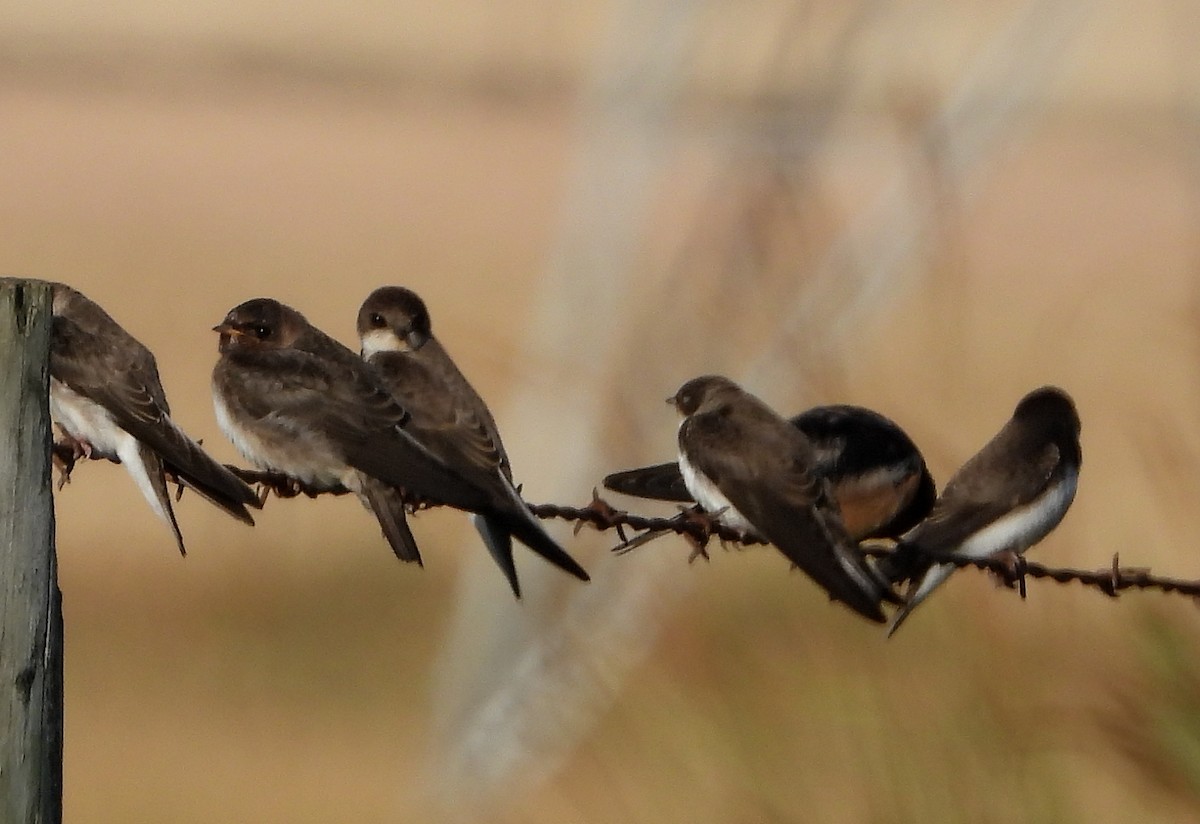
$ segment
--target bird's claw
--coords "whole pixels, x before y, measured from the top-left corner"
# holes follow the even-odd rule
[[[263,481],[258,484],[260,503],[265,503],[268,497],[272,494],[281,499],[289,499],[294,498],[306,492],[310,497],[314,497],[313,493],[307,491],[302,482],[289,476],[281,476],[267,481]]]
[[[175,503],[181,499],[185,489],[185,485],[177,473],[170,469],[164,469],[164,475],[166,480],[176,485]]]
[[[1012,551],[1007,551],[997,556],[1005,567],[1002,577],[1003,583],[1010,588],[1016,587],[1022,600],[1026,598],[1026,578],[1027,562],[1022,554]]]
[[[70,480],[72,472],[80,459],[91,459],[93,454],[93,448],[90,442],[78,439],[63,431],[61,440],[54,442],[51,451],[52,464],[59,470],[59,478],[56,489],[61,490]]]
[[[59,476],[56,485],[56,490],[60,491],[64,486],[70,482],[72,472],[76,463],[76,458],[73,453],[58,449],[59,444],[55,444],[55,448],[52,452],[52,465],[58,470]]]

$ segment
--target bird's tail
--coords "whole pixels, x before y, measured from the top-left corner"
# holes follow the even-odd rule
[[[693,500],[685,484],[677,462],[672,462],[613,473],[605,477],[602,483],[608,489],[624,494],[642,498],[683,503],[688,503]]]
[[[923,601],[956,570],[955,565],[946,563],[932,563],[918,576],[913,578],[907,589],[905,603],[894,615],[888,629],[888,637],[892,636],[911,613],[913,609]]]
[[[201,446],[176,427],[168,418],[163,420],[163,426],[149,427],[138,433],[139,438],[155,449],[160,455],[171,456],[164,461],[164,467],[182,483],[230,515],[251,526],[255,522],[246,507],[261,508],[262,503],[253,489],[205,452]]]
[[[509,486],[509,497],[503,504],[483,513],[480,522],[485,526],[481,531],[490,551],[505,572],[519,598],[519,588],[516,584],[516,573],[512,566],[511,537],[515,537],[540,556],[564,571],[583,581],[590,581],[588,573],[545,531],[513,488]]]
[[[360,473],[360,480],[363,497],[379,523],[382,531],[393,551],[400,560],[423,565],[417,544],[407,523],[403,498],[397,489]]]
[[[173,510],[170,493],[163,472],[163,465],[154,450],[143,444],[132,436],[126,436],[126,440],[118,447],[117,455],[153,510],[171,529],[181,556],[187,555],[184,541]]]
[[[502,571],[509,583],[515,597],[520,599],[521,592],[513,555],[511,532],[494,518],[473,514],[472,521],[484,542],[490,554]]]

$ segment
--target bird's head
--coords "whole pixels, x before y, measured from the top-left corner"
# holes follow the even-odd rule
[[[736,383],[722,376],[706,375],[689,380],[672,396],[666,399],[667,403],[674,405],[681,415],[687,416],[713,408],[740,393],[741,389]]]
[[[361,343],[363,357],[369,357],[378,352],[410,352],[419,350],[431,337],[431,320],[427,309],[421,298],[412,291],[403,287],[388,286],[377,289],[368,296],[359,310],[357,328]]]
[[[1030,392],[1020,400],[1014,412],[1014,418],[1040,421],[1050,423],[1064,431],[1069,432],[1078,437],[1081,427],[1080,419],[1073,401],[1068,393],[1056,386],[1045,386]]]
[[[212,329],[220,335],[219,351],[224,352],[243,347],[249,348],[280,349],[291,347],[307,327],[307,322],[299,312],[273,299],[267,298],[257,298],[245,302],[230,310],[221,323]]]

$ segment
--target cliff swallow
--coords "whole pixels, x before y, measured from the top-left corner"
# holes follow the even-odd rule
[[[475,523],[489,551],[505,575],[515,595],[520,598],[520,587],[513,558],[512,539],[514,535],[545,559],[581,580],[589,579],[585,571],[541,528],[513,485],[511,467],[497,427],[488,408],[432,333],[430,316],[424,302],[413,291],[399,287],[381,287],[368,296],[358,312],[357,327],[364,359],[376,369],[385,387],[411,416],[406,429],[427,449],[457,473],[488,494],[490,506],[476,510]]]
[[[900,427],[885,416],[859,406],[835,405],[814,407],[790,419],[790,423],[809,439],[814,455],[813,473],[827,479],[847,533],[856,542],[876,538],[896,539],[927,516],[936,497],[936,488],[916,445]],[[633,496],[683,503],[693,502],[676,461],[609,474],[602,482],[606,488]]]
[[[716,516],[727,526],[769,541],[830,594],[873,622],[885,621],[880,604],[887,591],[871,571],[841,521],[826,480],[815,472],[818,460],[811,442],[794,426],[726,377],[704,376],[688,381],[669,400],[684,417],[678,431],[679,467],[691,497],[707,512]]]
[[[100,306],[69,286],[53,282],[50,363],[50,406],[52,418],[83,454],[121,461],[154,511],[170,527],[181,555],[187,551],[173,510],[164,470],[240,521],[254,525],[246,506],[261,506],[253,490],[207,454],[173,423],[153,354],[112,319]]]
[[[981,559],[1004,553],[1022,553],[1048,535],[1059,524],[1074,499],[1081,463],[1080,420],[1069,394],[1056,387],[1044,387],[1027,394],[1017,405],[1012,417],[992,440],[954,474],[937,500],[930,515],[901,540],[894,555],[878,565],[880,570],[890,581],[911,580],[904,606],[893,616],[889,636],[925,598],[955,570],[955,565],[935,562],[939,556]]]

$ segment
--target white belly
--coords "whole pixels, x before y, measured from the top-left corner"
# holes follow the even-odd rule
[[[110,460],[116,458],[130,436],[116,424],[112,416],[105,408],[76,392],[52,377],[50,383],[50,410],[53,419],[67,434],[79,441],[85,441],[91,445],[93,453]]]
[[[681,450],[677,459],[685,485],[694,500],[709,514],[721,513],[717,518],[722,524],[746,534],[756,533],[754,526],[734,507],[711,479],[700,472],[688,461],[686,455]]]
[[[1002,551],[1023,552],[1046,536],[1061,520],[1074,498],[1078,478],[1077,471],[1071,471],[1056,486],[1037,500],[1026,506],[1009,513],[978,532],[960,546],[955,554],[970,558],[985,558]]]
[[[215,415],[220,429],[243,457],[260,468],[272,468],[264,458],[266,451],[263,447],[262,441],[246,428],[235,424],[226,404],[218,392],[213,391],[212,396]]]
[[[98,404],[86,398],[55,379],[51,378],[50,403],[52,417],[74,439],[90,443],[92,455],[120,461],[137,485],[147,502],[161,519],[173,526],[173,520],[169,510],[169,502],[161,500],[150,476],[150,472],[161,472],[160,466],[150,450],[142,445],[136,438],[117,425],[108,411]]]

